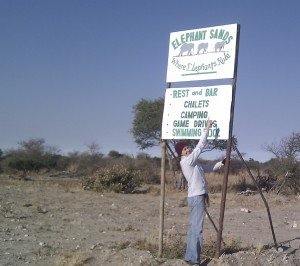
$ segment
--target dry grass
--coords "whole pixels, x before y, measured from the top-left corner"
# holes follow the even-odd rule
[[[175,227],[174,225],[171,229],[169,229],[164,237],[163,246],[163,257],[165,258],[172,259],[176,259],[181,258],[184,256],[185,248],[186,245],[183,239],[183,235],[179,233]],[[137,241],[132,245],[137,249],[149,251],[153,256],[157,256],[158,252],[158,245],[157,232],[152,232],[145,237]]]
[[[186,243],[184,240],[185,235],[183,235],[177,231],[174,226],[170,229],[169,229],[164,239],[163,248],[163,257],[169,259],[180,259],[184,257],[186,247]],[[156,256],[158,251],[157,238],[154,242],[152,238],[146,237],[146,238],[139,240],[132,245],[136,248],[149,251],[152,255]],[[221,253],[230,254],[240,251],[245,250],[249,250],[253,248],[249,247],[242,247],[241,242],[234,238],[230,238],[226,240],[226,245],[222,248]],[[216,250],[216,242],[210,238],[205,241],[201,252],[202,256],[209,258],[213,258],[215,254]]]
[[[254,189],[255,189],[255,187],[252,180],[249,176],[247,172],[241,172],[238,174],[234,174],[236,175],[230,174],[228,177],[228,186],[227,184],[228,191],[237,192],[243,191],[247,189],[247,188]],[[224,173],[222,172],[215,172],[211,173],[205,174],[208,181],[209,188],[209,192],[212,193],[216,193],[221,192],[224,178]],[[166,174],[165,181],[166,179],[166,191],[171,192],[178,192],[178,188],[175,188],[173,184],[174,184],[173,179],[173,175],[171,171],[167,171]],[[176,173],[177,182],[179,182],[178,177],[179,179],[179,173]]]
[[[131,242],[129,241],[124,241],[120,242],[117,242],[113,244],[110,248],[116,251],[119,251],[125,249],[131,245]]]
[[[247,188],[254,189],[254,185],[252,180],[247,173],[243,172],[234,175],[232,174],[231,173],[228,177],[228,183],[227,185],[228,191],[238,192],[239,191],[243,191],[247,189]],[[224,173],[212,172],[214,173],[208,173],[206,176],[208,181],[210,194],[211,193],[216,193],[221,191],[222,189],[223,182],[224,178]]]
[[[1,175],[0,180],[1,184],[6,185],[7,183],[12,184],[20,185],[22,182],[25,186],[28,182],[33,183],[29,185],[43,186],[48,185],[54,186],[61,187],[65,188],[66,192],[69,192],[82,190],[81,183],[81,179],[71,178],[58,178],[46,180],[41,178],[39,179],[35,179],[34,182],[11,178],[6,175]],[[251,179],[245,171],[235,175],[230,174],[228,178],[228,191],[239,192],[247,189],[248,188],[253,189],[254,187],[253,183]],[[215,172],[206,174],[209,186],[209,193],[216,193],[221,192],[224,176],[223,172]],[[166,185],[166,191],[169,193],[178,192],[178,188],[174,187],[173,173],[170,171],[166,171],[165,181]],[[147,186],[147,192],[152,195],[156,196],[160,194],[160,184],[152,184]],[[179,174],[180,173],[176,172],[177,185],[179,182]]]
[[[223,247],[222,252],[223,253],[228,254],[232,254],[241,251],[246,250],[250,250],[253,248],[251,247],[242,247],[241,242],[242,241],[235,239],[237,238],[232,237],[230,238],[225,240],[226,245]]]
[[[93,258],[91,257],[86,253],[80,252],[75,252],[77,253],[61,254],[56,264],[58,266],[79,266],[88,265]]]

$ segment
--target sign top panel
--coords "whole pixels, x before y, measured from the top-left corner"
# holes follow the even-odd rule
[[[237,24],[231,24],[206,28],[175,32],[170,34],[169,51],[167,73],[167,82],[193,81],[198,80],[224,79],[226,78],[234,78],[234,70],[236,53],[237,33]]]

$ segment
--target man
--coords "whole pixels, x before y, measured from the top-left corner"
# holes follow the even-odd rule
[[[211,166],[200,166],[199,159],[200,155],[207,142],[208,132],[209,128],[213,125],[213,120],[209,120],[197,145],[193,151],[182,141],[178,142],[175,146],[176,151],[181,158],[180,164],[182,172],[188,183],[188,204],[190,208],[190,213],[188,235],[186,253],[184,258],[187,263],[193,265],[199,265],[201,248],[203,243],[203,226],[205,211],[205,204],[209,207],[208,187],[206,178],[204,173],[219,170],[223,165],[223,161]]]

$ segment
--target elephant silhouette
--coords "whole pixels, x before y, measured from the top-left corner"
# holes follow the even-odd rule
[[[223,42],[218,42],[216,43],[214,49],[215,47],[215,51],[216,53],[219,49],[219,52],[223,50],[226,43],[225,41],[221,41]]]
[[[192,55],[192,50],[194,53],[194,43],[185,43],[180,47],[180,51],[179,56],[183,56],[183,53],[187,52],[187,55]]]
[[[200,43],[198,46],[197,54],[200,54],[200,51],[203,50],[202,53],[203,54],[207,52],[208,47],[208,43]]]

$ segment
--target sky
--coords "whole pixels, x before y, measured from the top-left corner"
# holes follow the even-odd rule
[[[279,1],[265,0],[240,1],[236,0],[219,1],[137,0],[113,0],[107,1],[97,0],[0,0],[0,20],[1,30],[0,53],[0,149],[5,150],[18,147],[19,141],[35,138],[45,138],[46,144],[56,146],[63,153],[87,150],[87,144],[98,143],[104,155],[113,150],[131,155],[135,155],[140,152],[130,132],[133,121],[133,106],[141,99],[153,100],[164,96],[166,88],[166,76],[170,33],[172,32],[237,23],[241,26],[239,47],[237,81],[234,112],[233,133],[238,138],[239,150],[248,158],[253,158],[262,162],[270,159],[273,155],[261,149],[264,144],[278,143],[282,139],[300,130],[299,112],[300,42],[300,2],[296,0]],[[157,147],[142,151],[160,157],[161,148]]]

